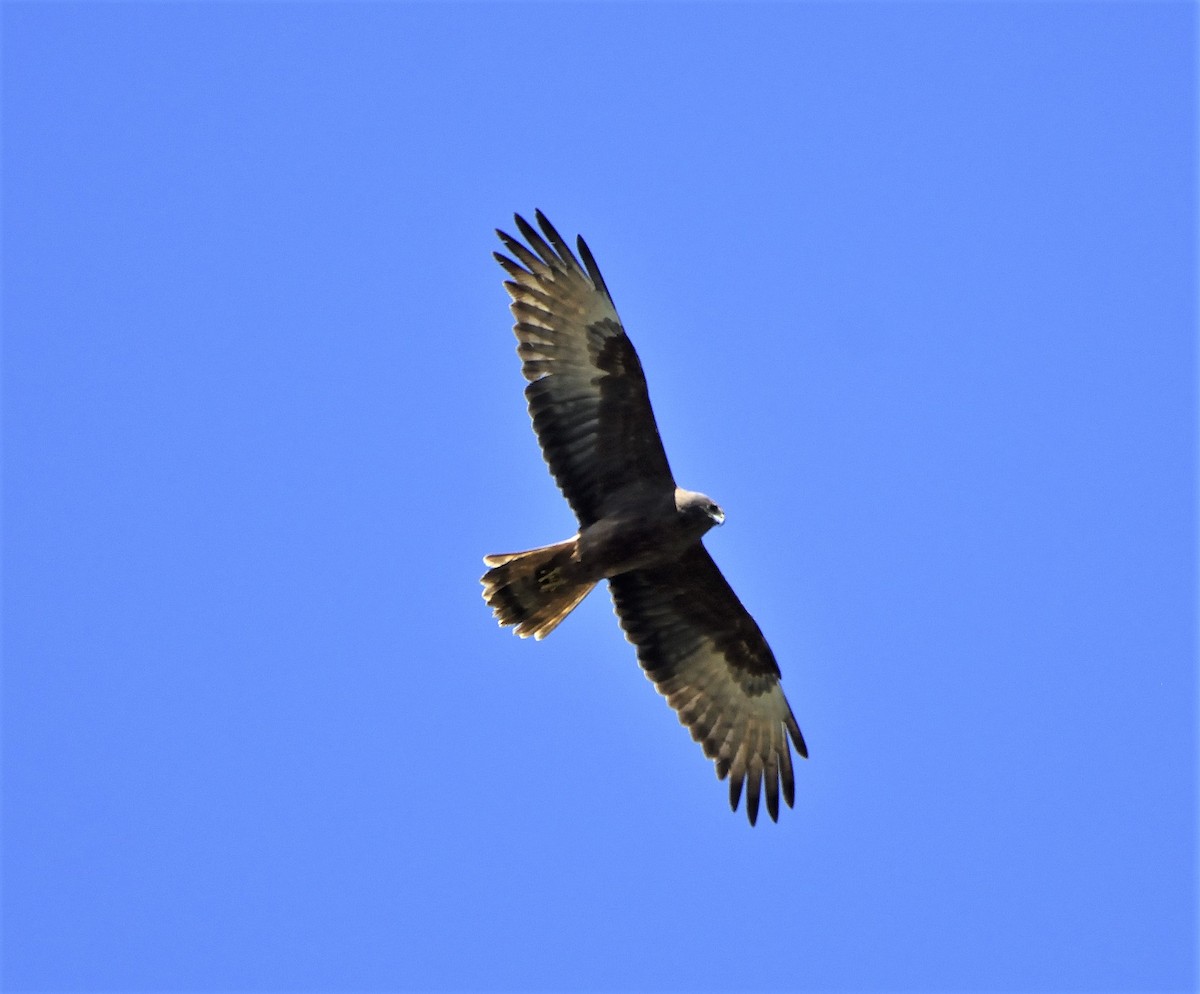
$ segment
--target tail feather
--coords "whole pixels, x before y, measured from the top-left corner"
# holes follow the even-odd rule
[[[515,626],[515,633],[522,638],[532,636],[539,641],[551,632],[583,599],[595,585],[595,581],[581,581],[574,578],[576,538],[561,543],[519,553],[489,555],[484,557],[485,564],[491,567],[480,580],[484,587],[483,595],[501,626]]]

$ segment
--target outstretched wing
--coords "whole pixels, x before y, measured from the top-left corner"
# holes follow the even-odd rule
[[[498,252],[494,255],[511,277],[504,285],[510,295],[524,376],[530,381],[525,391],[533,425],[549,468],[583,527],[604,516],[607,508],[635,491],[673,493],[674,483],[654,418],[640,361],[622,326],[597,265],[581,237],[577,242],[586,270],[539,210],[535,215],[545,238],[518,214],[514,220],[529,247],[500,230],[496,232],[515,260]]]
[[[709,758],[715,760],[718,778],[730,777],[730,806],[736,811],[745,783],[747,813],[752,826],[757,818],[761,789],[765,783],[767,809],[773,821],[778,818],[780,785],[789,808],[794,802],[794,781],[788,737],[801,757],[808,757],[805,741],[779,684],[780,672],[768,644],[702,544],[697,544],[672,565],[623,573],[609,580],[617,615],[628,639],[636,645],[640,664]]]

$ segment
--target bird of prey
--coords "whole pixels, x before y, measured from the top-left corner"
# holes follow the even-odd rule
[[[806,743],[780,686],[780,672],[768,643],[700,541],[725,516],[712,498],[676,486],[654,418],[640,361],[619,319],[607,287],[586,242],[577,238],[580,260],[539,210],[540,233],[519,214],[514,220],[526,244],[500,230],[497,234],[510,255],[494,254],[511,279],[506,280],[533,427],[551,472],[578,519],[579,533],[565,541],[524,552],[485,556],[484,597],[502,626],[514,626],[517,636],[543,639],[570,613],[602,578],[608,581],[619,621],[645,672],[716,766],[718,779],[729,778],[731,808],[736,811],[744,788],[749,822],[756,823],[762,790],[771,819],[778,819],[780,790],[789,808],[795,799],[789,738],[801,757],[807,757]]]

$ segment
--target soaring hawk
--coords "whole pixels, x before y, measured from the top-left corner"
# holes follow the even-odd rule
[[[541,639],[553,630],[602,578],[608,581],[618,618],[645,672],[715,764],[718,778],[729,778],[731,807],[736,810],[744,788],[749,822],[755,824],[763,789],[770,818],[777,821],[781,786],[784,802],[794,805],[794,781],[789,742],[806,758],[806,743],[780,686],[780,670],[764,637],[701,543],[702,536],[725,516],[711,498],[676,486],[655,422],[640,361],[623,328],[595,260],[582,238],[576,240],[582,263],[540,211],[535,214],[542,234],[519,215],[514,220],[527,245],[503,232],[496,232],[510,254],[494,254],[510,277],[504,284],[510,296],[532,424],[551,472],[578,519],[579,531],[572,539],[529,551],[485,556],[484,597],[501,624],[514,626],[518,636]]]

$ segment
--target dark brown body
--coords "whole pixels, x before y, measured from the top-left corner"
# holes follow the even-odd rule
[[[497,233],[512,256],[495,254],[506,273],[529,411],[546,463],[579,522],[579,533],[567,541],[521,553],[485,556],[484,596],[501,624],[513,626],[519,636],[541,639],[555,628],[601,579],[607,580],[620,624],[637,651],[639,663],[729,785],[731,807],[736,808],[745,788],[749,821],[755,823],[762,793],[771,819],[778,817],[780,801],[793,805],[794,781],[789,741],[803,757],[808,748],[779,684],[779,670],[769,645],[703,545],[703,535],[725,517],[706,496],[677,488],[656,426],[640,361],[621,323],[596,263],[582,238],[577,241],[582,263],[540,212],[536,216],[545,237],[519,216],[515,220],[528,246],[502,232]]]
[[[670,496],[650,495],[641,505],[601,518],[583,527],[574,539],[521,553],[485,556],[485,563],[491,567],[483,578],[484,596],[502,625],[513,625],[518,636],[544,638],[573,610],[599,581],[636,570],[672,564],[725,517],[715,503],[704,495],[676,488]]]

